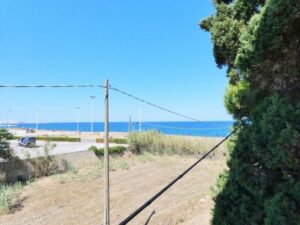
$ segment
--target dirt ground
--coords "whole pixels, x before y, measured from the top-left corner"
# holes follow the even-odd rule
[[[0,225],[90,225],[103,224],[103,193],[102,162],[90,156],[88,160],[80,157],[78,167],[65,174],[38,179],[25,186],[17,205],[11,214],[0,217]],[[140,156],[127,156],[112,159],[110,176],[111,188],[111,225],[117,224],[152,196],[197,159],[193,157],[173,156],[154,156],[149,154]],[[214,184],[219,174],[225,167],[225,159],[212,160],[208,159],[201,163],[185,177],[152,204],[129,224],[170,225],[184,224],[189,225],[208,225],[211,217],[212,204],[210,187]]]

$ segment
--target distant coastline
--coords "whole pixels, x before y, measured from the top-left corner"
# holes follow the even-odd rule
[[[204,121],[202,122],[141,122],[141,131],[156,130],[164,134],[179,135],[191,136],[212,137],[224,137],[229,133],[234,121]],[[69,131],[73,132],[77,131],[77,122],[61,122],[59,123],[42,123],[38,124],[38,130],[61,131]],[[112,122],[109,124],[111,132],[128,132],[129,128],[129,123],[125,122]],[[32,129],[36,129],[36,123],[19,123],[11,125],[9,126],[15,128]],[[91,131],[91,124],[88,122],[80,122],[78,125],[80,132],[87,132]],[[94,129],[92,130],[95,132],[102,132],[104,127],[103,122],[95,122],[93,125]],[[132,122],[131,127],[132,131],[139,131],[140,126],[138,122]],[[3,128],[7,128],[9,124],[1,124],[0,126]]]

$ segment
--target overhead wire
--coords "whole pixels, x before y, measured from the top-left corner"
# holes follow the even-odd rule
[[[202,122],[201,120],[185,115],[166,108],[150,102],[134,95],[117,88],[114,87],[110,85],[109,86],[110,89],[120,93],[134,99],[139,101],[156,108],[170,113],[175,115],[189,120],[198,122]]]
[[[216,145],[182,173],[167,185],[160,191],[131,214],[118,225],[125,225],[134,218],[154,201],[182,178],[203,160],[207,157],[214,151],[224,142],[238,130],[236,129],[230,133]],[[195,118],[176,112],[165,107],[160,106],[138,97],[122,90],[109,85],[109,89],[120,93],[141,102],[156,108],[167,112],[180,117],[193,121],[200,122],[204,122]],[[0,85],[0,88],[89,88],[96,87],[105,88],[105,86],[101,85]],[[171,127],[174,129],[179,129],[177,128]],[[183,128],[178,128],[181,129]]]
[[[129,97],[139,101],[156,108],[167,112],[172,114],[189,120],[199,122],[203,122],[198,119],[179,113],[176,112],[165,107],[160,106],[138,97],[134,95],[117,88],[110,85],[109,84],[109,89],[113,90]],[[96,87],[105,88],[105,86],[103,85],[95,85],[91,84],[93,85],[0,85],[0,88],[91,88]]]
[[[219,127],[201,128],[189,127],[191,128],[185,127],[180,127],[168,126],[155,124],[147,122],[144,122],[143,124],[144,126],[148,126],[162,128],[168,129],[183,130],[218,130],[227,128],[229,127]]]
[[[95,88],[93,87],[105,88],[105,86],[101,85],[0,85],[0,88]]]
[[[238,130],[234,130],[229,134],[216,145],[205,154],[193,164],[189,167],[182,173],[173,180],[156,194],[136,210],[132,213],[126,218],[121,222],[120,221],[119,225],[125,225],[133,219],[146,208],[150,205],[151,205],[153,201],[154,201],[169,189],[176,183],[181,179],[197,165],[203,160],[206,158],[213,152],[224,142]]]

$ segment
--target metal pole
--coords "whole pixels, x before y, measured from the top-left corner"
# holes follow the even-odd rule
[[[94,115],[93,110],[93,100],[97,97],[95,96],[90,96],[91,100],[91,133],[93,133],[93,115],[94,117],[93,113]]]
[[[39,114],[40,113],[36,112],[36,135],[38,131],[38,124],[39,118]]]
[[[142,121],[141,108],[139,108],[139,132],[143,131],[142,130]]]
[[[9,114],[8,125],[8,129],[10,129],[10,125],[11,113],[12,110],[10,109],[8,110]]]
[[[109,195],[109,87],[108,80],[106,80],[105,87],[105,93],[104,110],[105,108],[104,117],[104,130],[105,134],[104,143],[105,144],[104,149],[104,225],[109,225],[110,223],[110,214]]]

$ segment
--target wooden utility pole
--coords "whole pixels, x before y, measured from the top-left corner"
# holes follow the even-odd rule
[[[104,117],[104,130],[105,134],[104,141],[105,146],[104,147],[104,225],[109,225],[110,223],[110,213],[109,194],[109,87],[108,80],[106,80],[105,85],[105,93],[104,110],[105,108]]]

